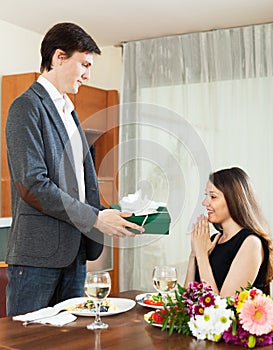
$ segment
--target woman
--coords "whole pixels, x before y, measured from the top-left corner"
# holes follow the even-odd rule
[[[224,297],[233,295],[243,287],[247,287],[248,283],[261,290],[265,291],[273,277],[273,248],[271,239],[264,226],[265,222],[260,211],[248,176],[242,169],[235,167],[234,168],[221,170],[211,174],[206,188],[206,196],[201,205],[206,207],[208,217],[201,215],[193,226],[191,241],[192,250],[190,255],[185,283],[185,288],[190,281],[198,280],[206,281],[213,288],[214,292]],[[210,238],[209,223],[212,223],[219,232]]]

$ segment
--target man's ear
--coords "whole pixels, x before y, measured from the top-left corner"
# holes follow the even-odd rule
[[[57,49],[56,49],[53,55],[52,59],[52,63],[56,65],[57,63],[57,65],[61,65],[64,60],[65,60],[66,56],[65,52],[63,50]]]

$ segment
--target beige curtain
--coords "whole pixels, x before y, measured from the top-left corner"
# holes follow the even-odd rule
[[[248,172],[252,179],[266,217],[273,228],[272,202],[273,190],[273,158],[271,154],[273,147],[273,23],[267,24],[213,31],[124,43],[123,48],[123,86],[121,95],[120,138],[120,197],[134,192],[144,183],[149,184],[151,199],[167,203],[172,219],[170,234],[165,236],[146,235],[120,241],[120,286],[122,290],[131,289],[153,290],[151,277],[154,264],[172,264],[177,267],[179,274],[179,282],[183,283],[190,247],[190,229],[197,215],[203,212],[201,203],[209,171],[232,166],[240,166]]]

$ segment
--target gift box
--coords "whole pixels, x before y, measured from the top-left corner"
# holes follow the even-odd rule
[[[167,207],[158,207],[156,213],[149,214],[147,215],[138,215],[132,214],[132,216],[124,219],[128,221],[138,224],[140,226],[144,225],[143,226],[145,230],[144,234],[169,234],[169,228],[171,220]],[[117,204],[111,204],[109,208],[114,209],[120,210],[121,209],[119,205]],[[137,234],[141,233],[140,232],[136,230],[132,229],[129,228],[129,230]]]

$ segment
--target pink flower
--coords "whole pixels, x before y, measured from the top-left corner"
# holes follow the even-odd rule
[[[215,297],[213,293],[212,292],[208,292],[206,293],[202,296],[200,298],[200,303],[206,307],[212,306],[215,305]]]
[[[204,307],[202,305],[198,304],[194,306],[194,315],[203,315],[204,313]]]
[[[272,331],[273,325],[273,304],[272,299],[268,298],[263,295],[256,295],[255,299],[245,301],[240,311],[240,319],[243,329],[255,335],[259,335],[266,334]]]

